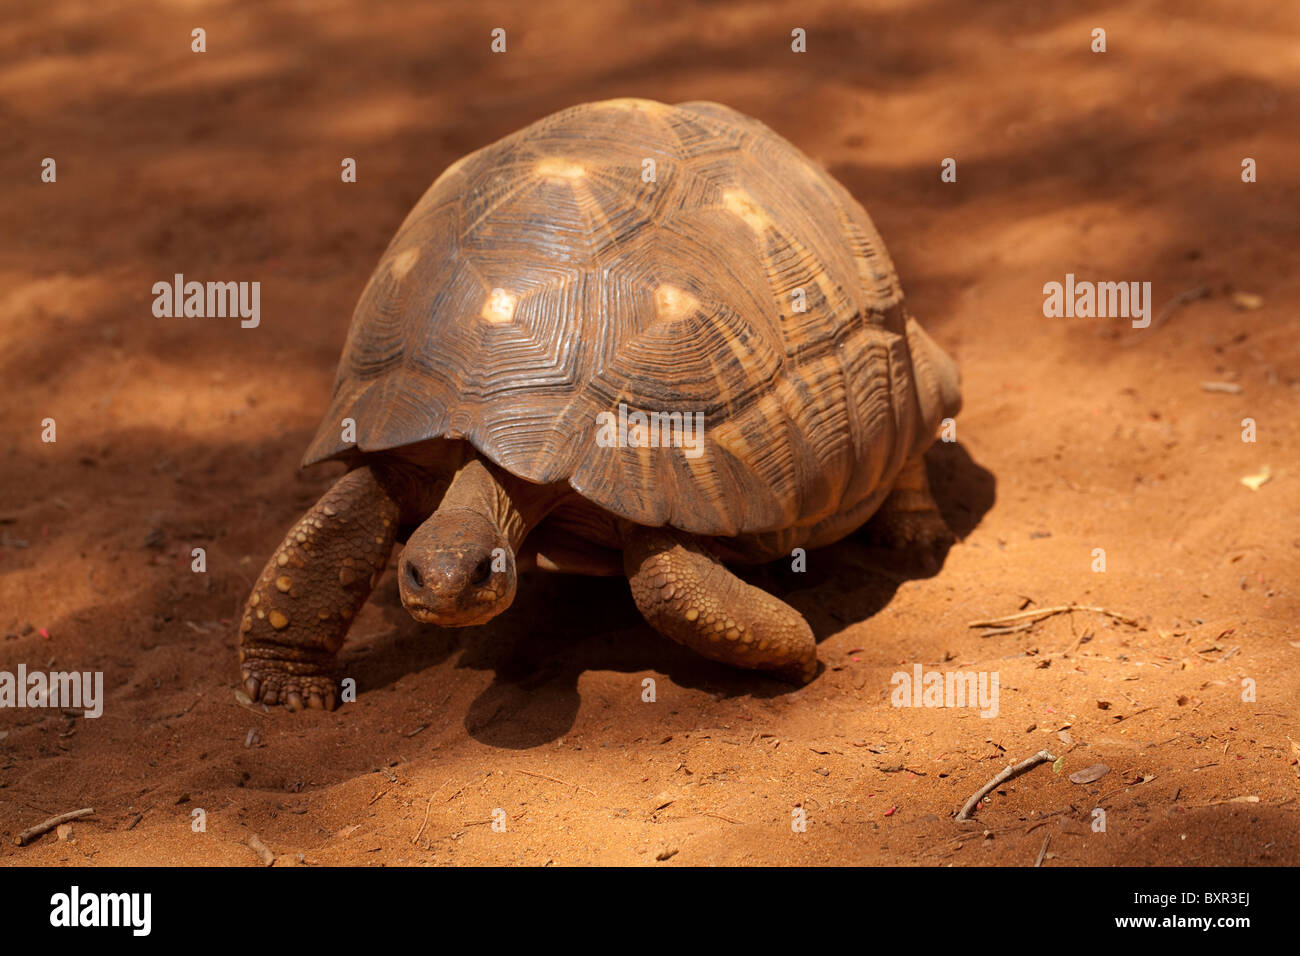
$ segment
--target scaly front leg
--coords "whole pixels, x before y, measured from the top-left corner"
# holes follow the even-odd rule
[[[741,580],[689,538],[667,529],[628,526],[624,531],[624,564],[634,600],[648,623],[663,635],[711,659],[737,667],[769,671],[790,682],[804,685],[816,675],[818,667],[814,634],[800,613],[774,596]]]
[[[333,486],[289,533],[266,565],[247,602],[241,625],[240,663],[249,697],[270,704],[284,703],[291,711],[307,706],[332,710],[337,702],[338,678],[334,663],[353,618],[369,596],[392,551],[401,509],[369,467],[350,471]]]

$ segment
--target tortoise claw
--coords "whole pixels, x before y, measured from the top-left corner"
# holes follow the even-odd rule
[[[241,670],[243,679],[242,688],[250,699],[268,706],[282,704],[293,713],[307,709],[332,710],[337,699],[337,680],[322,673],[298,673],[282,666],[275,666],[280,662],[250,659]]]

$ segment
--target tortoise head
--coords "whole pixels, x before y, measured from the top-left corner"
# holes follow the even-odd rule
[[[468,508],[440,508],[409,537],[399,562],[399,591],[404,607],[417,621],[451,627],[475,625],[485,623],[510,606],[516,592],[516,573],[514,553],[507,538],[488,515]]]

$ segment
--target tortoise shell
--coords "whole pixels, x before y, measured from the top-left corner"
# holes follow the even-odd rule
[[[931,444],[940,415],[956,412],[918,390],[914,353],[934,348],[906,314],[892,262],[864,209],[829,175],[768,127],[725,106],[701,101],[674,106],[626,98],[581,105],[551,115],[456,162],[441,175],[407,216],[360,297],[339,366],[332,403],[303,463],[395,449],[433,438],[464,439],[507,472],[537,483],[568,482],[584,499],[633,522],[713,536],[732,536],[811,526],[879,500],[905,460]],[[597,441],[603,413],[616,414],[621,403],[630,411],[703,413],[704,448],[607,446]],[[341,439],[345,418],[355,420],[355,448]]]

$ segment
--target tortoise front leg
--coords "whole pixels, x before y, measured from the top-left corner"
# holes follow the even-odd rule
[[[247,602],[241,625],[240,662],[248,696],[269,704],[284,703],[293,711],[308,706],[330,710],[336,705],[338,684],[334,661],[356,612],[366,601],[386,564],[394,543],[401,509],[369,467],[350,471],[330,489],[289,533],[266,565]]]
[[[660,633],[706,657],[737,667],[770,671],[785,680],[803,685],[817,673],[816,643],[810,627],[796,610],[768,593],[743,582],[691,540],[666,529],[654,529],[636,526],[624,531],[624,566],[636,604],[647,621]]]

